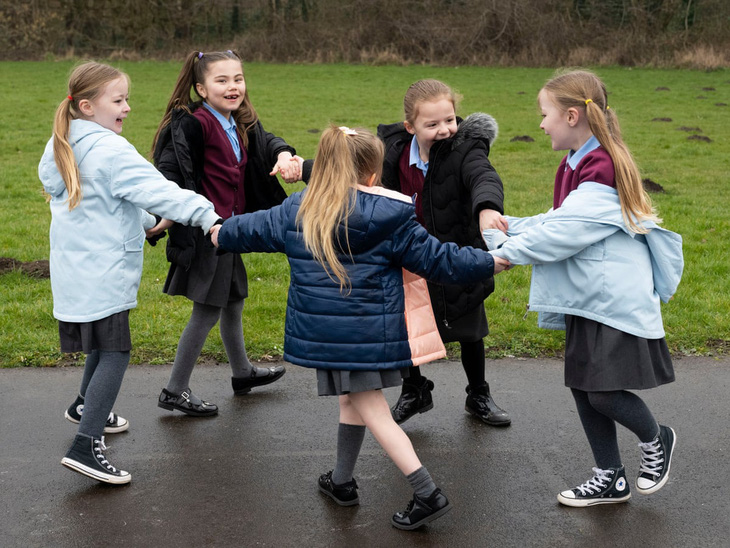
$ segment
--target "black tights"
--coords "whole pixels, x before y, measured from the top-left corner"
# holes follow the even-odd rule
[[[483,338],[473,342],[459,341],[461,352],[461,360],[464,371],[465,371],[470,389],[476,388],[485,384],[485,360],[484,353],[485,351]],[[405,381],[406,383],[420,385],[423,383],[423,376],[420,371],[420,367],[409,367],[409,376]]]
[[[655,438],[659,430],[658,425],[651,412],[641,398],[635,394],[624,390],[603,392],[588,392],[571,388],[580,419],[592,450],[597,467],[603,469],[620,467],[622,463],[618,446],[616,427],[617,422],[636,434],[641,442],[649,442]]]

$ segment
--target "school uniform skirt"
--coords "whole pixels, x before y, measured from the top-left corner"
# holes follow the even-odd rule
[[[401,369],[370,371],[357,371],[317,369],[318,396],[329,396],[383,389],[396,386],[401,386],[402,382]]]
[[[610,327],[604,324],[578,316],[566,315],[565,386],[589,392],[612,391],[630,389],[646,389],[673,382],[675,378],[672,361],[665,339],[644,339]]]
[[[183,295],[195,302],[221,308],[227,307],[228,303],[245,299],[248,295],[247,276],[244,264],[239,254],[233,253],[216,254],[216,247],[200,238],[197,242],[194,258],[188,271],[176,264],[171,264],[163,289],[164,293],[171,295]]]
[[[88,354],[95,350],[121,352],[128,352],[132,349],[129,322],[129,310],[125,310],[107,317],[90,322],[71,322],[59,321],[59,332],[61,351],[65,353],[71,353],[82,352]]]

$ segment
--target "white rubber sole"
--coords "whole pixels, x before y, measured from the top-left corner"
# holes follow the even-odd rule
[[[61,460],[61,464],[74,471],[101,482],[112,484],[125,484],[131,482],[131,474],[125,471],[119,471],[124,475],[120,476],[112,475],[98,471],[70,458],[65,457]]]
[[[125,421],[114,427],[109,426],[105,426],[103,433],[107,434],[118,433],[128,430],[129,426],[129,421],[121,417],[117,416],[118,420]],[[64,413],[65,418],[71,422],[79,425],[79,421],[69,415],[67,409]]]

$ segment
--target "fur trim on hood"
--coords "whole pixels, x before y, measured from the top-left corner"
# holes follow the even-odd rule
[[[468,139],[480,139],[487,140],[491,148],[498,135],[498,125],[495,119],[490,115],[485,113],[477,112],[466,117],[459,125],[458,130],[454,137],[453,146],[455,148]]]

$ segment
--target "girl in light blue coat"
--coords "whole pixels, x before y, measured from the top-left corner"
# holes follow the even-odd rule
[[[508,227],[506,235],[494,228],[483,232],[490,252],[515,264],[533,264],[529,307],[539,313],[539,326],[566,330],[565,383],[570,387],[596,463],[591,480],[557,495],[560,503],[576,507],[625,502],[631,496],[617,442],[616,422],[637,435],[642,457],[635,486],[640,494],[651,494],[667,484],[676,436],[673,429],[658,424],[642,399],[627,390],[651,388],[674,380],[673,366],[664,337],[660,301],[667,302],[677,289],[683,269],[682,237],[661,228],[630,153],[622,141],[618,121],[606,101],[606,88],[598,77],[587,71],[572,71],[555,77],[539,92],[538,101],[544,118],[540,126],[551,138],[553,150],[570,150],[556,174],[553,207],[548,213],[521,219],[506,216]]]
[[[50,230],[50,266],[55,318],[59,320],[60,343],[62,352],[85,352],[87,357],[79,396],[66,412],[67,419],[79,423],[78,432],[62,463],[69,468],[101,482],[123,485],[131,480],[130,474],[111,465],[104,456],[104,433],[122,432],[128,428],[128,421],[111,412],[129,361],[131,342],[128,318],[129,310],[137,306],[136,298],[142,272],[144,238],[160,233],[167,223],[146,212],[151,211],[167,219],[200,227],[207,233],[219,219],[211,203],[196,193],[180,189],[175,183],[168,181],[121,136],[122,125],[129,112],[127,75],[107,65],[89,62],[78,66],[71,74],[68,94],[56,111],[52,136],[47,145],[39,166],[39,176],[49,197],[52,218]]]

